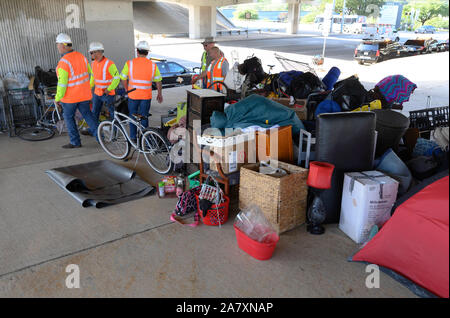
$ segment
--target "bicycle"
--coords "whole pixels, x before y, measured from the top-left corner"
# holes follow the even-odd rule
[[[61,134],[63,130],[61,123],[63,119],[62,114],[62,110],[54,101],[54,96],[56,93],[56,88],[49,87],[41,88],[40,89],[40,97],[35,94],[36,99],[40,100],[41,105],[40,106],[42,114],[34,126],[21,129],[17,134],[19,138],[29,141],[41,141],[49,139],[53,137],[55,133],[55,128]],[[84,127],[86,123],[84,119],[78,121],[77,126],[78,130],[80,130]],[[51,103],[47,103],[45,97],[49,93]]]
[[[101,122],[97,130],[99,142],[105,152],[113,158],[119,160],[126,160],[130,153],[131,147],[134,148],[133,154],[138,150],[138,156],[136,160],[136,165],[139,158],[139,154],[143,154],[147,162],[153,170],[160,174],[167,174],[172,170],[174,165],[170,153],[173,146],[168,141],[164,134],[161,133],[160,129],[151,127],[145,129],[140,122],[147,118],[136,113],[131,115],[137,119],[135,120],[125,114],[127,107],[127,96],[120,96],[114,103],[114,116],[113,120],[106,120]],[[131,124],[135,125],[137,130],[136,141],[132,140],[126,129]],[[136,89],[133,89],[125,93],[128,94]]]

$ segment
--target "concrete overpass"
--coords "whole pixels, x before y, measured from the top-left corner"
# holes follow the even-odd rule
[[[149,2],[149,0],[1,0],[0,5],[0,76],[4,76],[8,72],[24,72],[30,74],[34,73],[34,66],[39,65],[45,69],[54,68],[59,58],[54,45],[56,35],[61,32],[68,33],[74,41],[74,49],[86,54],[89,41],[100,41],[105,45],[105,49],[109,57],[114,60],[118,67],[122,67],[126,60],[134,56],[134,21],[133,2]],[[254,2],[251,0],[165,0],[160,2],[176,3],[188,9],[188,30],[190,39],[199,39],[209,36],[215,36],[217,29],[217,7]],[[287,29],[287,33],[297,33],[299,17],[299,3],[310,3],[314,0],[283,0],[289,4],[289,25]],[[170,20],[160,22],[169,24]]]

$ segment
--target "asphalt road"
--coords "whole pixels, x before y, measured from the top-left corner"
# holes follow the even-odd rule
[[[277,51],[280,53],[291,53],[311,56],[322,54],[324,42],[323,36],[315,35],[301,37],[268,39],[254,39],[246,41],[229,41],[219,42],[219,46],[230,47],[241,47],[265,50]],[[351,38],[330,36],[326,41],[326,47],[325,56],[338,59],[347,60],[352,60],[354,51],[360,40]]]

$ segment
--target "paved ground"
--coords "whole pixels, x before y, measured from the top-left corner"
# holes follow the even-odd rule
[[[412,293],[397,282],[382,273],[380,289],[366,289],[365,284],[365,264],[347,262],[347,258],[359,248],[334,225],[328,225],[324,236],[310,236],[303,225],[282,235],[272,260],[264,262],[252,259],[238,248],[232,224],[236,211],[231,212],[231,220],[221,228],[204,226],[189,228],[169,222],[169,215],[175,204],[174,199],[159,199],[154,196],[101,209],[83,208],[50,180],[45,173],[45,169],[108,158],[91,138],[82,136],[83,148],[74,150],[63,150],[59,147],[68,141],[65,135],[38,143],[32,143],[0,134],[0,148],[9,150],[1,155],[0,170],[0,215],[0,297],[213,297],[415,297]],[[80,289],[67,289],[65,283],[68,274],[65,270],[69,264],[77,264],[80,270]],[[158,179],[141,159],[137,167],[138,174],[153,184]],[[125,164],[133,168],[134,160]]]

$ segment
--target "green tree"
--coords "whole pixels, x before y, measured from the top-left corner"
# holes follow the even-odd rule
[[[414,9],[415,11],[419,10],[419,14],[417,20],[422,26],[428,21],[434,18],[439,17],[449,17],[449,6],[448,1],[432,0],[422,2],[412,2],[405,7],[404,12],[409,13]]]
[[[247,19],[247,15],[251,16],[250,17],[250,19],[254,19],[256,20],[259,18],[258,13],[257,11],[250,9],[239,9],[234,12],[235,19],[236,18],[242,20],[243,20]]]
[[[385,0],[346,0],[346,14],[352,14],[364,16],[372,16],[376,19],[379,15],[380,10],[381,12],[381,7],[385,4]],[[340,1],[336,1],[336,8],[340,10],[335,12],[342,13],[343,1],[338,0]],[[339,7],[338,5],[339,2]]]

